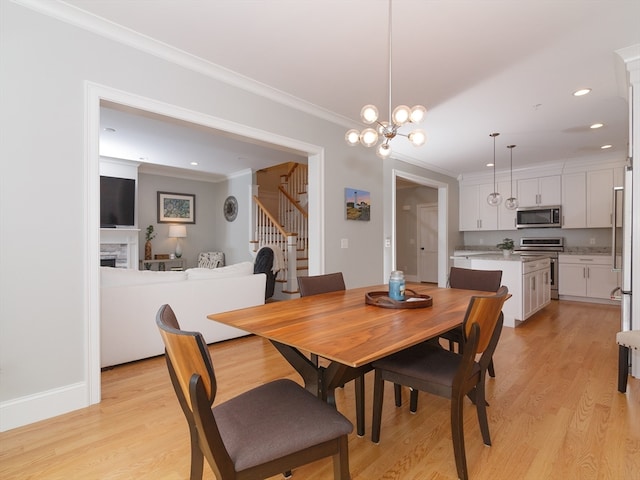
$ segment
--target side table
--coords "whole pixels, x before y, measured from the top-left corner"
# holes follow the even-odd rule
[[[175,259],[164,259],[142,260],[139,261],[140,265],[139,270],[154,270],[153,265],[157,265],[155,270],[162,271],[166,270],[166,264],[171,264],[176,266],[170,268],[170,270],[184,270],[184,258],[177,258]]]

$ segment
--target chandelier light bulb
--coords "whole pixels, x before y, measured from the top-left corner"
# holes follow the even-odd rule
[[[364,106],[361,111],[361,117],[362,121],[366,124],[372,124],[377,121],[379,114],[377,107],[373,105],[369,104]]]
[[[408,134],[408,140],[416,147],[423,146],[426,142],[426,134],[423,130],[419,129],[413,131]]]
[[[421,123],[424,118],[426,114],[426,109],[424,106],[420,105],[415,105],[417,106],[412,107],[410,115],[410,122],[413,123]]]
[[[390,145],[387,143],[382,143],[378,146],[376,154],[381,158],[384,159],[390,157],[391,153],[392,153]]]
[[[361,132],[360,137],[360,142],[366,147],[372,147],[377,143],[378,139],[378,134],[375,129],[371,128],[367,128]]]
[[[358,130],[352,129],[346,132],[345,138],[346,142],[351,146],[355,146],[359,144],[360,140],[360,133]]]
[[[392,120],[394,124],[401,126],[408,122],[410,118],[411,111],[409,107],[405,105],[398,105],[393,111],[392,116]]]

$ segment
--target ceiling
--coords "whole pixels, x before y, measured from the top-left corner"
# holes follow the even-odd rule
[[[640,44],[640,0],[395,0],[393,4],[393,104],[424,104],[429,111],[421,127],[427,132],[427,144],[417,149],[402,138],[393,139],[393,150],[419,164],[453,175],[483,171],[494,155],[490,132],[501,132],[496,141],[498,170],[509,167],[508,144],[517,144],[513,152],[514,170],[532,164],[587,158],[622,159],[626,156],[628,132],[626,74],[616,50]],[[376,104],[386,119],[388,104],[388,3],[384,0],[218,0],[214,1],[136,0],[66,0],[65,5],[76,7],[249,78],[349,120],[358,128],[360,108],[369,103]],[[261,145],[240,145],[232,138],[219,139],[218,133],[110,108],[103,110],[103,126],[117,129],[110,139],[103,133],[104,146],[112,153],[123,147],[114,139],[126,135],[129,148],[122,150],[130,158],[171,165],[189,158],[201,162],[200,168],[214,173],[260,167]],[[575,97],[571,93],[584,86],[593,89],[589,95]],[[588,128],[597,121],[605,125],[599,129]],[[613,146],[606,151],[599,148],[606,143]],[[170,158],[161,159],[163,152],[171,152]]]

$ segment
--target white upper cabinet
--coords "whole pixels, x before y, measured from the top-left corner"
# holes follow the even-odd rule
[[[517,184],[517,188],[519,204],[522,207],[542,206],[557,205],[561,204],[561,175],[553,175],[544,177],[524,179],[518,180]]]
[[[460,191],[459,214],[459,229],[463,231],[498,230],[498,218],[497,207],[490,206],[487,202],[487,196],[494,191],[494,186],[492,182],[491,184],[469,185],[460,185]]]
[[[613,201],[614,169],[587,171],[587,197],[586,201],[587,211],[587,228],[607,228],[612,226],[613,212]]]
[[[586,189],[586,172],[581,172],[577,173],[562,175],[562,228],[586,228],[586,215],[587,209],[586,200],[587,196]]]

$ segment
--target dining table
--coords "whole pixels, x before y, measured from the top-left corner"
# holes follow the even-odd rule
[[[335,405],[335,389],[352,379],[356,379],[356,389],[361,389],[360,401],[356,403],[357,435],[364,436],[364,390],[363,375],[372,369],[371,362],[434,338],[462,324],[470,298],[474,295],[486,295],[486,292],[438,287],[431,284],[409,283],[407,287],[407,300],[403,302],[386,302],[388,285],[362,287],[281,301],[275,301],[262,305],[226,312],[210,314],[207,318],[268,339],[301,376],[307,389],[323,400]],[[317,365],[308,358],[309,353],[326,360]]]

